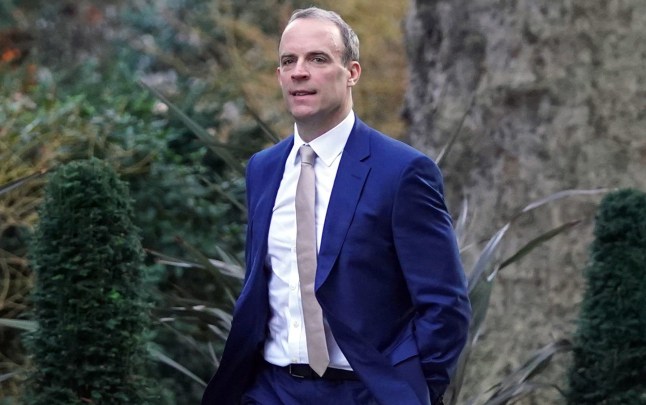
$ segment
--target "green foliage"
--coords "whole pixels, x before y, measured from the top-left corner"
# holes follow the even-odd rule
[[[582,305],[574,347],[574,357],[570,375],[570,387],[568,398],[569,404],[609,404],[634,405],[646,403],[646,213],[646,193],[631,189],[626,189],[611,193],[602,201],[596,218],[595,239],[591,247],[590,262],[585,271],[587,286]]]
[[[143,230],[143,243],[146,248],[179,255],[183,252],[175,239],[179,236],[212,257],[218,255],[217,246],[227,251],[242,252],[242,225],[245,213],[229,201],[242,201],[244,194],[242,176],[229,168],[189,131],[182,122],[165,112],[158,110],[164,106],[137,84],[137,72],[124,61],[133,56],[124,50],[118,54],[118,62],[99,66],[92,62],[82,66],[76,72],[77,82],[75,86],[66,88],[67,98],[77,100],[80,120],[92,122],[91,136],[75,136],[61,156],[66,160],[94,156],[111,161],[119,170],[130,185],[131,194],[134,200],[135,222]],[[207,114],[212,120],[208,126],[212,131],[220,124],[211,118],[221,113],[222,103],[214,103],[198,113],[190,112],[193,120],[205,122]],[[251,152],[241,151],[238,156],[246,157]],[[109,83],[108,87],[99,84]]]
[[[206,255],[236,264],[242,258],[244,225],[244,182],[239,171],[232,170],[179,119],[168,113],[150,92],[138,85],[138,79],[143,77],[154,83],[160,63],[156,59],[128,49],[126,42],[121,48],[102,42],[102,57],[90,57],[82,64],[69,63],[64,71],[52,65],[38,66],[38,83],[27,87],[22,85],[30,76],[25,68],[2,74],[0,117],[2,121],[0,184],[8,184],[40,170],[78,159],[97,157],[109,161],[130,184],[135,224],[142,229],[142,243],[146,248],[177,256],[186,255],[185,245],[190,245]],[[146,264],[153,266],[157,280],[155,317],[166,319],[157,325],[155,339],[172,358],[182,362],[206,379],[212,374],[215,362],[210,343],[210,331],[196,318],[176,309],[203,303],[229,309],[230,295],[221,295],[212,273],[183,268],[167,268],[150,262]],[[229,86],[221,90],[192,77],[182,78],[169,74],[158,87],[164,91],[170,86],[169,97],[214,140],[233,145],[238,166],[251,152],[260,148],[261,131],[252,119],[237,121],[235,127],[222,118],[225,109],[236,111],[241,108]],[[3,191],[0,203],[0,250],[27,238],[36,217],[34,208],[41,197],[41,180],[16,189]],[[1,254],[0,264],[9,269],[9,277],[2,281],[13,301],[4,301],[2,317],[19,317],[27,306],[23,298],[30,288],[29,272],[22,245]],[[0,333],[0,373],[12,372],[24,364],[14,329],[2,329]],[[201,388],[175,374],[173,370],[161,364],[165,386],[178,393],[179,403],[195,403],[201,394]],[[0,396],[14,394],[16,385],[14,378],[0,382]],[[155,27],[174,27],[158,17]],[[182,342],[191,341],[187,346],[177,344],[178,336]],[[169,34],[168,38],[182,37]]]
[[[37,219],[36,208],[40,201],[43,180],[39,169],[43,167],[41,158],[46,148],[40,148],[37,141],[26,134],[28,128],[38,125],[33,113],[35,107],[32,100],[20,92],[24,69],[15,69],[9,74],[0,67],[0,163],[0,213],[0,318],[18,318],[25,312],[28,306],[27,296],[32,286],[31,275],[26,258],[27,242],[31,233],[31,228]],[[19,371],[27,362],[19,331],[9,328],[0,328],[0,398],[15,398],[21,390],[20,375]],[[46,141],[47,135],[43,133],[43,143],[52,145]],[[6,373],[13,376],[12,378],[1,378]]]
[[[606,192],[606,189],[584,190],[573,189],[561,191],[532,202],[513,215],[510,220],[491,237],[478,255],[471,269],[467,271],[468,290],[472,311],[472,318],[469,328],[469,334],[465,348],[462,352],[450,384],[445,394],[445,404],[456,405],[459,399],[470,354],[474,349],[483,328],[491,299],[493,285],[500,271],[518,261],[556,236],[575,227],[580,221],[576,220],[565,223],[536,236],[505,259],[500,260],[499,255],[505,236],[512,226],[525,215],[545,205],[567,198],[585,195],[595,195]],[[470,400],[468,404],[501,405],[510,403],[528,395],[537,390],[546,387],[531,380],[545,369],[555,354],[570,350],[571,345],[569,341],[563,340],[548,344],[535,352],[526,362],[484,393]],[[467,231],[468,205],[465,201],[455,227],[459,243],[463,252]]]
[[[148,389],[145,374],[145,327],[147,320],[142,268],[143,251],[140,244],[138,231],[131,220],[133,214],[126,184],[122,182],[108,165],[96,159],[69,163],[59,168],[51,177],[46,189],[39,222],[31,248],[32,264],[37,280],[33,293],[33,317],[40,327],[27,340],[34,364],[28,383],[27,404],[80,404],[85,403],[148,404]]]

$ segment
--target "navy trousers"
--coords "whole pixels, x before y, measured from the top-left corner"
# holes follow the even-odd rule
[[[241,405],[380,405],[361,380],[354,380],[303,379],[291,376],[284,368],[266,364],[257,375],[255,380],[243,397]],[[422,375],[414,364],[419,361],[417,356],[404,362],[398,366],[398,371],[406,375],[420,398],[419,404],[424,405],[430,404],[429,392]]]
[[[251,387],[244,395],[241,405],[360,405],[378,405],[377,402],[360,380],[336,380],[314,379],[303,379],[291,376],[285,369],[277,366],[267,365],[260,371]]]

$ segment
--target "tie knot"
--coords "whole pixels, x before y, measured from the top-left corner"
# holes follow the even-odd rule
[[[304,144],[299,148],[299,152],[301,159],[301,163],[304,164],[312,165],[313,166],[315,158],[316,158],[316,154],[312,148],[308,144]]]

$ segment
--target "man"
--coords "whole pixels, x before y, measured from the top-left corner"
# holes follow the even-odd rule
[[[471,313],[451,220],[444,205],[441,175],[435,164],[423,154],[366,126],[352,112],[352,89],[360,78],[359,41],[350,27],[335,13],[315,8],[295,11],[281,36],[277,76],[288,109],[295,121],[294,135],[252,157],[247,167],[247,200],[249,216],[246,251],[246,279],[234,312],[230,334],[218,370],[204,393],[202,405],[259,404],[267,405],[326,404],[439,404],[466,338]]]

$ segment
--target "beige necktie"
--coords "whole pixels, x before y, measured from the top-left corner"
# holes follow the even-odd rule
[[[327,368],[329,360],[323,324],[322,310],[314,294],[314,288],[317,263],[317,251],[315,217],[315,182],[314,161],[317,156],[309,145],[302,145],[299,150],[301,158],[301,170],[297,185],[295,203],[297,231],[296,250],[306,337],[309,361],[309,365],[318,375],[322,376]]]

